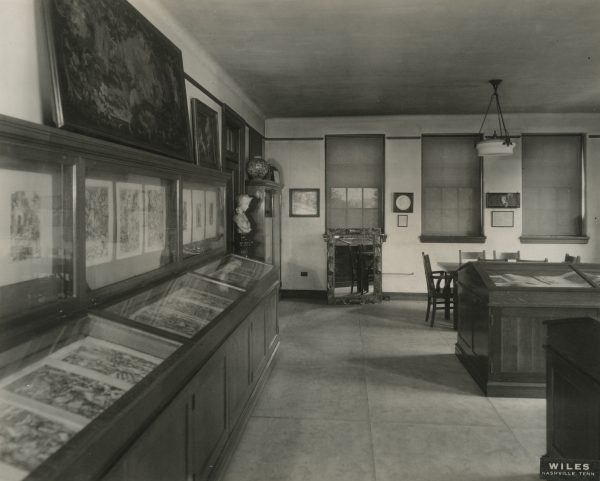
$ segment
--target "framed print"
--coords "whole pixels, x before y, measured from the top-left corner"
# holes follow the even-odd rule
[[[206,190],[205,203],[206,208],[205,221],[205,238],[208,239],[216,237],[217,233],[217,192],[214,190]]]
[[[205,204],[205,191],[194,189],[191,191],[192,197],[192,242],[194,242],[205,239],[205,215],[206,211]]]
[[[114,252],[114,236],[113,232],[114,216],[113,191],[113,181],[87,178],[85,181],[85,207],[86,229],[86,266],[92,266],[112,261]]]
[[[141,184],[124,182],[117,182],[116,187],[117,195],[116,199],[117,203],[117,249],[116,258],[119,259],[140,255],[142,253],[143,225],[143,190]]]
[[[192,189],[182,189],[182,238],[183,244],[188,244],[192,242],[192,218],[193,214],[192,201]]]
[[[520,208],[520,193],[486,193],[486,208]]]
[[[408,227],[408,215],[403,215],[399,214],[398,216],[397,214],[397,227]]]
[[[398,213],[412,213],[414,208],[414,193],[393,193],[393,212]]]
[[[166,210],[167,206],[166,193],[166,187],[159,185],[145,185],[144,188],[144,252],[150,252],[163,250],[165,246],[166,234]]]
[[[491,211],[491,227],[514,227],[514,211]]]
[[[45,6],[53,90],[54,120],[57,126],[89,135],[149,150],[190,162],[190,149],[186,92],[181,51],[126,0],[45,0]]]
[[[195,161],[200,166],[221,169],[218,147],[218,116],[217,112],[205,105],[197,99],[193,98],[191,101],[192,117],[192,128],[194,152]]]
[[[304,188],[302,189],[290,189],[289,194],[289,217],[320,217],[320,190],[316,188]]]

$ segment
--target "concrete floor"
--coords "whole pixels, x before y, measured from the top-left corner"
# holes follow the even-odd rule
[[[545,451],[545,400],[486,398],[453,354],[456,335],[449,323],[441,322],[431,329],[424,322],[425,303],[417,301],[391,301],[378,305],[356,306],[328,306],[320,302],[282,301],[280,305],[281,346],[274,367],[225,474],[225,481],[335,481],[498,480],[522,481],[538,479],[539,458]]]

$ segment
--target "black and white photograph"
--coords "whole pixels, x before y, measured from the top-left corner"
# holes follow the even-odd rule
[[[144,185],[144,252],[160,251],[165,248],[166,232],[166,222],[167,208],[166,189],[164,186],[156,185]]]
[[[86,235],[86,266],[91,266],[104,263],[109,262],[113,259],[114,251],[114,236],[113,232],[114,220],[113,181],[87,178],[85,184],[86,188],[85,192],[86,196],[85,201]]]
[[[142,184],[123,182],[116,182],[116,188],[117,210],[117,249],[116,258],[121,259],[139,255],[143,253],[143,237],[144,201]]]
[[[176,481],[512,481],[600,479],[600,0],[296,0],[1,0],[0,9],[0,171],[0,481]]]

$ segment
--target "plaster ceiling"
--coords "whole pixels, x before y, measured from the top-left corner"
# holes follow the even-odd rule
[[[492,90],[487,81],[493,78],[504,79],[499,91],[503,110],[507,112],[600,112],[600,0],[204,0],[161,0],[163,5],[243,89],[268,117],[409,114],[467,114],[484,112]]]

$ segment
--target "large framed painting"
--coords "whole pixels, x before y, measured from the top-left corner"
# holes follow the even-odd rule
[[[57,126],[89,135],[141,148],[187,161],[191,160],[187,104],[181,51],[125,0],[45,0],[45,7],[53,84],[54,120]]]
[[[221,166],[218,148],[218,113],[197,99],[193,98],[191,101],[192,117],[192,125],[194,152],[196,163],[201,166],[212,168],[220,170]]]

